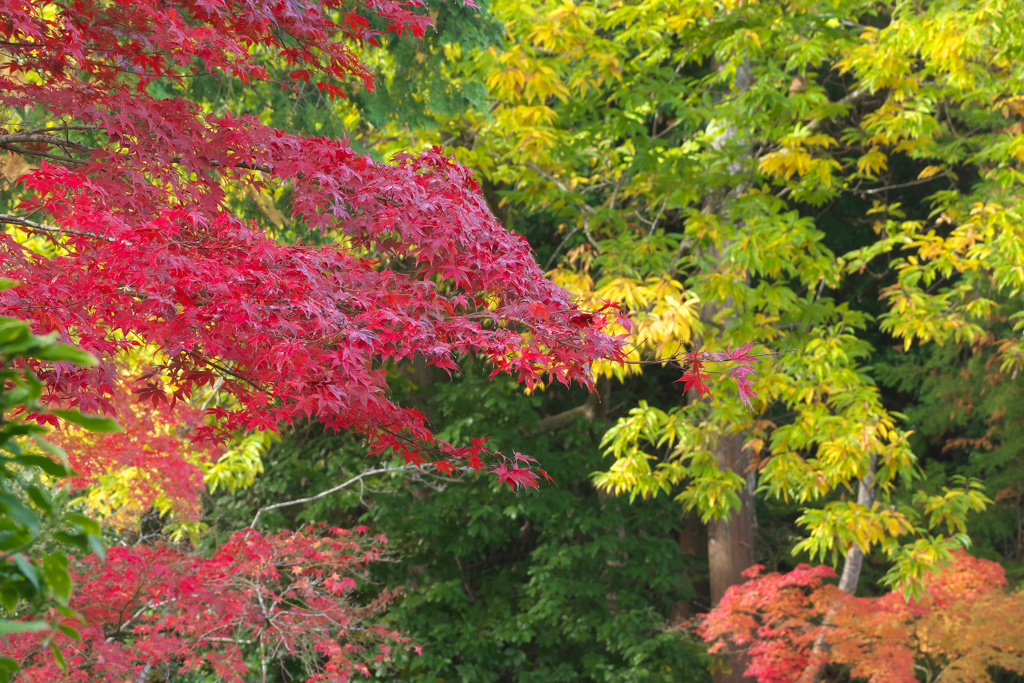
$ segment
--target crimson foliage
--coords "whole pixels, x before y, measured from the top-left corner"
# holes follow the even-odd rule
[[[32,319],[37,328],[53,329],[106,362],[94,370],[58,365],[39,371],[54,401],[111,413],[118,380],[111,359],[137,345],[157,345],[164,363],[142,389],[152,401],[186,399],[219,379],[232,399],[211,410],[212,420],[194,431],[195,439],[213,441],[234,430],[270,429],[298,418],[317,417],[329,427],[368,433],[375,451],[391,449],[418,464],[424,451],[440,462],[479,455],[435,440],[420,412],[391,402],[383,365],[420,355],[450,371],[458,354],[477,353],[528,386],[547,380],[590,382],[589,363],[596,358],[619,358],[621,341],[599,332],[607,316],[580,312],[566,293],[545,279],[524,239],[506,232],[489,212],[470,171],[435,150],[379,163],[353,152],[346,141],[296,135],[226,111],[208,111],[185,99],[156,99],[147,88],[155,82],[179,82],[196,73],[214,72],[249,82],[270,77],[261,60],[282,60],[290,66],[290,79],[314,82],[326,96],[339,96],[350,80],[372,88],[372,77],[352,51],[352,42],[373,41],[385,30],[421,34],[430,23],[418,0],[373,0],[355,7],[331,0],[295,3],[225,0],[46,3],[6,0],[0,6],[3,57],[0,82],[8,118],[0,147],[42,160],[26,175],[15,211],[1,218],[32,238],[0,237],[2,273],[24,284],[0,297],[0,313]],[[333,245],[318,248],[277,243],[227,209],[230,194],[284,187],[289,191],[293,219],[333,237]]]
[[[415,647],[397,633],[363,621],[390,603],[395,595],[386,591],[370,604],[360,606],[349,600],[367,564],[380,559],[386,538],[366,536],[364,526],[353,533],[336,527],[329,530],[310,527],[300,532],[265,537],[251,530],[236,535],[207,559],[167,545],[112,548],[105,563],[93,554],[75,568],[73,579],[81,586],[69,605],[82,616],[84,627],[76,618],[53,616],[63,626],[60,633],[28,633],[11,636],[4,654],[23,664],[18,678],[29,681],[107,681],[142,680],[152,668],[166,676],[207,667],[223,679],[240,682],[248,668],[241,646],[257,644],[264,678],[268,659],[286,656],[303,661],[310,680],[341,683],[389,662],[393,647]],[[39,656],[46,641],[56,637],[62,656]]]

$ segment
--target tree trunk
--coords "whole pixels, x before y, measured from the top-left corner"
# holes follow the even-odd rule
[[[714,452],[720,469],[731,469],[747,480],[740,493],[741,507],[733,512],[728,519],[712,520],[708,526],[708,546],[711,600],[713,606],[718,604],[728,587],[744,582],[742,573],[756,562],[755,536],[756,532],[756,516],[754,507],[756,484],[756,471],[747,472],[750,454],[743,449],[746,435],[743,431],[720,436]],[[733,187],[722,187],[706,196],[702,210],[705,214],[727,215],[729,202],[746,191],[746,179]],[[753,683],[756,679],[742,675],[747,666],[743,657],[729,657],[729,672],[716,672],[714,678],[716,683]],[[734,123],[722,130],[711,144],[716,150],[744,140]],[[753,82],[749,62],[745,61],[737,70],[735,76],[735,90],[742,91],[749,89]],[[752,162],[745,156],[741,156],[727,165],[731,174],[741,174]],[[713,320],[721,310],[731,307],[731,300],[719,306],[706,306],[702,313],[705,320]]]
[[[838,587],[844,592],[851,595],[856,593],[863,562],[864,555],[862,549],[857,545],[853,545],[847,553],[845,558],[843,571]],[[877,455],[871,455],[869,469],[865,476],[859,480],[857,503],[870,507],[874,501],[874,492],[873,487],[877,463]]]
[[[854,543],[845,555],[843,571],[838,585],[839,589],[850,595],[854,595],[858,585],[864,557],[863,550]],[[802,673],[798,683],[820,683],[824,675],[825,669],[825,662],[814,664],[815,660],[822,655],[827,654],[829,647],[824,641],[823,633],[816,639],[812,653],[811,663]],[[871,454],[868,472],[858,481],[858,492],[857,503],[870,507],[874,501],[874,491],[873,487],[877,466],[877,455]],[[826,615],[824,621],[826,626],[832,624],[836,607],[834,605]]]
[[[720,437],[716,452],[719,467],[724,470],[731,469],[745,477],[747,481],[740,494],[742,505],[727,519],[711,520],[708,525],[708,546],[711,598],[713,604],[718,604],[727,588],[743,582],[742,572],[756,563],[755,539],[756,527],[756,516],[754,508],[754,497],[755,479],[752,472],[746,473],[750,455],[743,448],[744,433],[735,433]]]
[[[721,436],[715,451],[720,469],[732,469],[746,478],[747,483],[740,492],[741,506],[727,519],[711,520],[708,525],[708,548],[711,600],[713,605],[717,605],[728,588],[745,581],[741,573],[756,563],[755,537],[757,524],[754,503],[754,493],[756,486],[756,473],[746,471],[749,461],[749,452],[743,449],[744,436],[742,432]],[[753,683],[756,678],[743,676],[747,663],[743,656],[729,656],[729,672],[720,671],[714,674],[714,683]]]

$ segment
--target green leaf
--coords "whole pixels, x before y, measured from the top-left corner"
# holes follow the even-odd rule
[[[0,683],[8,683],[10,679],[10,675],[18,670],[19,666],[15,660],[5,657],[0,657]]]
[[[32,467],[37,467],[52,476],[62,477],[70,475],[70,470],[61,463],[56,462],[51,459],[44,456],[36,455],[21,455],[12,459],[20,464]]]
[[[18,498],[10,494],[0,494],[0,512],[6,513],[13,521],[24,526],[34,535],[39,533],[39,522],[35,513],[30,509]]]
[[[125,430],[111,418],[83,415],[76,410],[51,410],[52,414],[82,427],[90,431],[105,433],[118,432]]]
[[[59,458],[66,463],[67,461],[67,456],[66,451],[62,448],[53,444],[46,440],[37,436],[32,437],[38,447],[47,452]],[[71,471],[67,470],[68,475],[70,475]],[[59,476],[67,476],[65,475],[56,475]]]
[[[67,664],[63,656],[55,642],[51,641],[49,644],[50,649],[54,655],[55,660],[57,664],[63,671],[67,672]]]
[[[105,547],[101,537],[97,534],[91,534],[87,534],[87,540],[88,548],[102,560],[106,560]]]
[[[66,520],[79,526],[88,533],[98,536],[101,536],[101,528],[98,522],[86,516],[79,513],[68,513],[64,516]]]
[[[81,637],[78,631],[72,627],[61,624],[57,625],[57,627],[60,631],[69,637],[75,640],[81,640]]]
[[[43,621],[14,621],[0,620],[0,633],[37,632],[48,630],[50,627],[50,623]],[[0,666],[4,666],[1,662]]]
[[[15,287],[19,286],[20,283],[16,280],[4,277],[0,277],[0,292]]]
[[[94,366],[98,364],[98,360],[91,354],[83,350],[67,345],[58,343],[44,347],[35,353],[35,357],[41,360],[54,361],[64,361],[86,366]]]
[[[42,490],[35,486],[27,486],[25,489],[28,495],[35,505],[41,509],[46,514],[52,514],[53,510],[52,502],[47,494]]]
[[[56,600],[65,606],[69,601],[72,588],[72,583],[68,571],[68,559],[62,552],[53,552],[43,556],[43,572],[47,582]]]
[[[16,565],[21,572],[33,585],[37,591],[40,590],[41,586],[37,569],[23,554],[19,553],[13,556]]]
[[[66,606],[57,606],[56,609],[58,613],[62,615],[70,618],[74,618],[78,620],[84,624],[85,620],[83,616],[77,612]]]

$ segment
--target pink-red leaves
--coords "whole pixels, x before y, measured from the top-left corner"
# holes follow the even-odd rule
[[[736,381],[740,400],[748,409],[752,409],[751,399],[758,397],[751,378],[756,381],[758,376],[751,364],[761,359],[750,354],[753,342],[737,349],[728,348],[726,352],[712,353],[702,352],[693,348],[684,355],[685,371],[678,381],[684,382],[684,392],[694,389],[701,398],[710,393],[708,385],[708,372],[705,368],[706,363],[722,363],[726,366],[720,371]]]
[[[520,468],[516,466],[508,467],[505,462],[500,462],[492,472],[498,475],[499,483],[507,483],[514,491],[521,487],[526,488],[532,487],[538,488],[537,483],[538,477],[528,468]]]
[[[700,369],[691,369],[684,373],[678,381],[685,382],[683,392],[689,391],[692,387],[697,393],[701,397],[710,392],[705,382],[707,378],[701,373]]]
[[[357,579],[365,574],[367,565],[381,558],[384,544],[382,537],[309,527],[299,532],[264,536],[251,530],[236,535],[208,559],[177,547],[144,545],[110,548],[106,563],[91,555],[72,568],[77,588],[69,605],[83,616],[86,623],[53,615],[81,633],[80,641],[61,634],[55,636],[69,667],[63,672],[49,651],[40,647],[51,634],[11,634],[3,652],[23,665],[19,677],[29,682],[48,683],[61,680],[114,682],[139,679],[147,668],[174,663],[185,673],[208,665],[227,680],[241,682],[249,669],[239,645],[259,643],[270,657],[279,655],[307,665],[307,676],[325,683],[345,683],[372,662],[388,661],[395,646],[413,648],[407,639],[374,623],[373,615],[397,595],[387,590],[371,603],[360,606],[352,601]]]
[[[684,381],[684,392],[689,391],[692,387],[698,394],[702,398],[709,390],[706,384],[706,377],[703,373],[704,365],[706,354],[703,354],[696,349],[693,349],[686,354],[685,358],[688,369],[678,381]]]
[[[530,456],[513,451],[513,457],[509,458],[499,452],[493,453],[498,461],[497,466],[491,472],[497,474],[499,483],[506,483],[514,490],[521,488],[539,488],[537,482],[539,478],[532,470],[530,463],[536,463],[535,459]],[[547,480],[553,481],[547,473],[538,467],[538,469]]]

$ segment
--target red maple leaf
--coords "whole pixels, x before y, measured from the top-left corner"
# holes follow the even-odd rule
[[[508,468],[505,463],[499,463],[492,472],[498,475],[499,483],[507,483],[514,491],[521,487],[526,488],[530,487],[539,488],[537,484],[538,476],[532,472],[530,468],[522,468],[516,467]]]
[[[458,471],[457,465],[448,460],[438,460],[433,462],[438,472],[442,472],[452,478],[452,471]]]
[[[474,453],[469,456],[467,463],[467,467],[473,468],[475,472],[479,472],[485,468],[484,464],[476,453]]]

